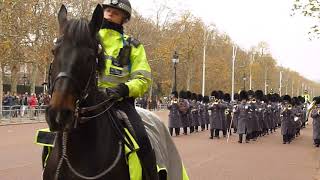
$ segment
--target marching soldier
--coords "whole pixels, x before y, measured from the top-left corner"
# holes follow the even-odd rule
[[[263,135],[269,135],[270,123],[269,117],[270,118],[269,114],[269,110],[268,106],[269,102],[267,97],[268,96],[264,95],[262,101],[261,101],[263,116],[263,127],[264,127],[263,131]]]
[[[226,127],[226,131],[230,133],[231,136],[231,118],[232,118],[231,116],[233,107],[230,101],[231,101],[231,97],[230,94],[226,93],[224,96],[224,100],[226,104],[227,108],[225,110]]]
[[[192,98],[192,92],[188,91],[187,92],[187,98],[189,105],[188,114],[188,118],[190,133],[193,133],[194,131],[194,126],[192,125],[193,123],[193,118],[192,113],[191,111],[193,107]]]
[[[205,129],[208,130],[210,121],[209,120],[209,114],[208,110],[209,106],[209,96],[204,96],[203,100],[204,108],[204,113],[205,125]]]
[[[298,96],[298,98],[302,107],[303,118],[302,119],[302,127],[300,128],[305,128],[306,123],[308,119],[307,114],[307,103],[305,103],[305,99],[301,96]]]
[[[282,116],[281,129],[281,133],[283,137],[283,144],[287,144],[286,143],[290,144],[292,140],[292,134],[294,134],[294,113],[292,109],[291,98],[289,95],[285,95],[283,98],[283,102],[281,114]]]
[[[181,90],[179,94],[179,103],[178,103],[180,115],[181,123],[182,121],[183,133],[185,135],[187,135],[187,129],[189,126],[188,112],[189,110],[189,104],[187,100],[187,96],[185,91]]]
[[[182,125],[181,122],[179,112],[178,98],[178,94],[175,90],[171,95],[172,95],[172,99],[169,105],[168,104],[169,113],[169,117],[168,126],[171,137],[173,134],[173,128],[175,131],[175,135],[178,136],[179,136],[180,132],[180,129]]]
[[[191,97],[192,101],[192,107],[191,111],[192,117],[191,128],[192,126],[196,133],[197,131],[198,133],[198,129],[200,125],[199,120],[200,122],[198,112],[198,106],[199,106],[197,102],[197,95],[194,93],[193,92]]]
[[[311,116],[313,119],[313,139],[315,147],[319,147],[320,143],[320,97],[316,97],[312,100],[315,102],[315,106],[313,108],[311,112]]]
[[[205,119],[204,108],[204,104],[202,103],[203,97],[201,94],[198,94],[197,98],[198,108],[198,119],[200,124],[201,130],[202,131],[204,131],[205,127]]]
[[[293,107],[295,114],[294,120],[295,130],[295,137],[298,137],[300,134],[300,130],[302,126],[303,112],[303,108],[300,103],[299,99],[297,97],[293,97],[295,98],[292,98],[293,102],[292,105],[293,103]]]
[[[246,91],[242,90],[240,93],[239,98],[240,102],[234,112],[237,116],[238,121],[237,126],[237,134],[239,134],[239,138],[238,142],[241,143],[242,143],[243,137],[244,134],[249,135],[247,134],[248,130],[248,114],[249,108],[247,103],[248,95]],[[248,143],[249,142],[247,138],[248,138],[246,135],[246,143]]]
[[[237,118],[237,114],[233,114],[232,122],[233,132],[234,133],[238,132],[237,131],[237,125],[238,121]],[[236,93],[234,95],[234,102],[232,102],[233,108],[232,110],[235,110],[237,107],[239,103],[239,95],[240,94]]]
[[[265,118],[267,118],[268,125],[270,132],[270,133],[274,133],[273,132],[275,126],[273,118],[274,109],[272,105],[273,101],[273,96],[272,94],[268,94],[266,98],[267,98],[267,106],[265,112],[266,110],[265,114]]]
[[[211,94],[212,97],[213,95],[214,102],[211,103],[209,107],[209,110],[211,110],[210,127],[210,139],[213,139],[213,136],[217,138],[219,138],[219,132],[220,130],[224,130],[226,129],[225,126],[226,126],[224,118],[222,118],[222,114],[224,117],[224,109],[226,109],[226,106],[222,104],[220,98],[221,100],[220,93],[217,91],[213,91]]]
[[[265,134],[263,133],[266,128],[265,122],[263,117],[264,109],[263,97],[264,95],[262,90],[257,90],[256,92],[255,90],[256,104],[256,114],[259,125],[258,135],[259,134],[260,136]]]
[[[217,107],[218,101],[218,92],[216,91],[212,91],[211,96],[211,101],[213,101],[209,103],[209,107],[208,108],[211,113],[208,114],[210,114],[209,118],[210,124],[210,134],[209,138],[212,139],[213,139],[214,135],[215,128],[214,125],[214,121],[216,121],[215,119],[219,117],[218,106]]]
[[[248,91],[248,96],[249,100],[248,103],[249,109],[248,113],[249,117],[248,122],[248,137],[250,138],[247,138],[248,140],[251,139],[255,142],[258,136],[258,132],[260,128],[260,124],[259,124],[256,112],[257,111],[256,100],[254,96],[254,92],[251,90]],[[250,130],[252,131],[249,131]]]

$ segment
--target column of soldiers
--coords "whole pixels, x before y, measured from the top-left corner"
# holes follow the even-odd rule
[[[200,94],[193,93],[189,91],[182,91],[178,92],[174,91],[171,95],[171,101],[168,105],[168,109],[170,110],[169,115],[169,119],[168,126],[171,137],[173,134],[173,130],[175,130],[175,135],[178,136],[180,135],[180,129],[183,128],[183,134],[186,135],[189,133],[200,132],[198,131],[203,131],[209,128],[209,114],[208,109],[209,97],[204,95],[204,97]]]
[[[242,91],[238,94],[234,94],[234,100],[232,103],[230,94],[219,91],[212,91],[211,96],[204,96],[187,91],[173,92],[171,103],[167,106],[170,111],[169,116],[169,131],[172,136],[175,128],[175,134],[179,136],[181,127],[184,135],[200,131],[208,130],[210,125],[210,139],[220,138],[220,134],[225,137],[232,134],[232,130],[239,135],[238,143],[243,143],[243,138],[247,144],[251,141],[256,141],[258,137],[261,137],[275,132],[277,128],[281,127],[281,132],[284,144],[291,143],[294,138],[300,135],[300,129],[304,128],[307,120],[307,110],[304,98],[300,96],[291,98],[288,94],[281,97],[275,93],[264,95],[263,91],[259,90],[255,91],[250,90],[248,91]],[[314,110],[311,114],[314,119],[319,119],[319,130],[320,128],[320,115],[316,115],[320,110],[320,104],[318,111]],[[315,137],[315,144],[320,145],[320,132],[319,137]]]

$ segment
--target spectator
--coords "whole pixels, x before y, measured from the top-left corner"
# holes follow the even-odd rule
[[[28,92],[24,92],[26,93],[21,97],[21,117],[23,117],[28,106]]]
[[[38,101],[36,97],[36,94],[34,93],[32,93],[29,99],[28,103],[29,107],[31,110],[31,119],[34,119],[34,117],[36,114],[36,113],[35,109],[38,103]]]

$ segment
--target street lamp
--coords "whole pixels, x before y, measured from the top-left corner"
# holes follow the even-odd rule
[[[177,81],[176,77],[177,79],[176,72],[176,67],[179,62],[179,56],[176,50],[173,55],[172,59],[174,70],[174,80],[173,87],[172,91],[176,91],[177,89]]]
[[[236,58],[237,46],[233,45],[232,56],[232,90],[231,94],[232,93],[231,97],[231,101],[234,101],[234,93],[235,77],[235,64]]]
[[[24,90],[26,93],[26,86],[28,79],[27,81],[27,77],[25,73],[24,74],[22,78],[23,80]]]
[[[244,72],[243,79],[243,85],[244,89],[242,90],[246,90],[246,74]]]
[[[47,91],[47,87],[48,83],[47,82],[43,82],[42,84],[43,88],[43,93],[46,93]]]

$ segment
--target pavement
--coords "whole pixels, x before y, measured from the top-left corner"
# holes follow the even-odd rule
[[[237,144],[237,135],[232,135],[229,142],[224,138],[209,140],[209,131],[205,131],[190,135],[182,135],[173,139],[179,151],[191,180],[271,180],[315,180],[319,175],[320,149],[312,146],[312,125],[308,125],[307,128],[303,129],[300,136],[290,144],[282,144],[282,139],[279,128],[276,133],[260,138],[255,142]],[[14,125],[10,124],[0,126],[0,180],[41,180],[41,148],[33,143],[36,129],[47,127],[45,123],[33,122],[29,123],[19,124]],[[166,125],[167,124],[168,114],[167,110],[160,112],[156,112]]]

